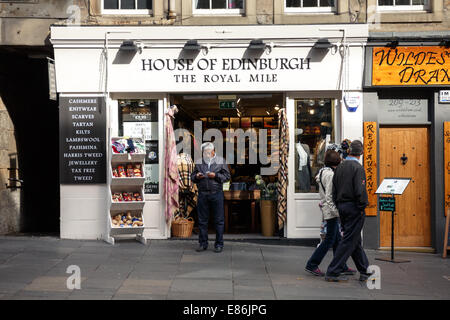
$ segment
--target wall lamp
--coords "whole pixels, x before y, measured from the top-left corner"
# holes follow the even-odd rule
[[[209,45],[203,46],[199,44],[197,40],[188,40],[185,44],[183,48],[183,50],[189,51],[190,52],[194,52],[202,50],[203,50],[205,55],[206,54],[209,52],[210,47]]]
[[[124,40],[120,46],[119,50],[121,51],[130,52],[134,52],[139,51],[139,53],[142,53],[142,43],[138,41],[132,40]]]
[[[446,48],[450,48],[450,40],[448,39],[443,39],[439,44],[439,46],[445,47]]]
[[[392,49],[394,49],[399,45],[399,41],[397,40],[392,40],[392,41],[386,44],[386,47],[388,47]]]
[[[333,47],[333,44],[326,38],[320,38],[314,43],[313,48],[316,49],[323,50],[327,50]]]
[[[274,45],[273,43],[267,44],[261,39],[253,39],[255,40],[251,40],[248,47],[249,50],[259,51],[263,51],[268,50],[267,54],[271,52]]]

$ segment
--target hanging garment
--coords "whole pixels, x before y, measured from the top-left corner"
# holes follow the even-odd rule
[[[179,207],[178,198],[179,198],[178,191],[179,177],[177,165],[177,160],[176,145],[172,121],[177,110],[176,106],[168,108],[165,114],[165,131],[166,135],[165,140],[166,145],[165,152],[165,164],[164,187],[164,196],[166,205],[165,210],[166,222],[171,223],[173,216]]]
[[[195,165],[194,164],[191,157],[185,153],[179,153],[177,160],[177,165],[180,179],[179,184],[180,193],[179,196],[179,209],[176,215],[180,215],[182,217],[187,218],[190,214],[196,205],[198,196],[197,185],[193,183],[191,179],[191,175],[194,170]]]
[[[294,171],[295,175],[295,188],[296,192],[311,192],[311,181],[312,173],[310,155],[310,149],[308,145],[299,143],[298,149],[302,149],[305,155],[299,156],[295,158],[296,166],[300,169]],[[306,155],[306,160],[301,163],[301,157]]]
[[[288,176],[288,164],[289,142],[289,134],[288,123],[286,115],[286,108],[279,109],[279,122],[280,138],[279,163],[277,193],[278,202],[277,207],[278,225],[280,230],[283,228],[287,218],[287,198]]]
[[[298,170],[302,172],[303,166],[304,168],[307,164],[308,158],[308,154],[300,142],[299,141],[296,145],[296,149],[299,157],[299,163]]]

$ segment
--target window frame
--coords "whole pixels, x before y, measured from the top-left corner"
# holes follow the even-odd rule
[[[245,14],[246,4],[246,0],[242,0],[243,2],[243,7],[242,9],[238,8],[232,9],[196,9],[196,1],[198,0],[192,0],[192,14],[195,15],[202,15],[227,16],[234,15],[232,16],[237,16]],[[209,0],[210,4],[210,8],[212,4],[212,0]],[[228,5],[230,0],[226,0]]]
[[[337,11],[337,1],[339,1],[340,0],[335,0],[334,2],[334,6],[332,7],[320,7],[320,0],[316,0],[318,5],[319,6],[313,7],[302,7],[304,6],[296,7],[287,7],[287,2],[288,1],[284,0],[284,12],[287,13],[336,13]],[[303,0],[299,0],[301,1],[301,5],[303,5]]]
[[[102,14],[121,15],[149,15],[153,14],[153,9],[120,9],[121,1],[122,0],[118,0],[119,5],[119,9],[105,9],[104,6],[104,0],[101,0],[101,12]],[[152,0],[152,8],[154,8],[154,1]],[[134,0],[135,1],[135,5],[137,8],[137,1],[139,0]]]
[[[395,11],[393,12],[400,11],[406,12],[409,11],[425,11],[429,10],[430,6],[430,0],[425,0],[427,3],[423,5],[412,5],[413,0],[409,0],[411,4],[409,5],[397,5],[394,3],[398,0],[393,0],[394,4],[395,5],[379,5],[379,0],[375,0],[377,1],[377,11],[380,12],[390,12]]]

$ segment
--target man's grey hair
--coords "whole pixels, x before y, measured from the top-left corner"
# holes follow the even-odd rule
[[[214,151],[215,149],[214,144],[210,142],[206,142],[202,144],[201,147],[202,151],[207,150],[212,150]]]

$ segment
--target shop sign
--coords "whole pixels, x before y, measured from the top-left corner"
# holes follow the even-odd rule
[[[379,197],[379,210],[382,211],[386,211],[395,212],[395,198],[393,197]]]
[[[104,97],[60,97],[60,111],[59,115],[60,133],[60,184],[101,184],[106,183],[106,109]]]
[[[379,123],[394,123],[398,124],[405,123],[411,124],[416,123],[424,123],[428,121],[428,99],[378,99],[379,117]]]
[[[236,101],[232,100],[221,100],[223,101],[219,101],[219,108],[222,109],[236,109]]]
[[[372,85],[376,86],[399,85],[423,86],[436,85],[450,85],[450,49],[437,46],[430,46],[428,47],[399,47],[395,48],[381,47],[377,47],[373,48],[372,65]]]
[[[439,103],[450,103],[450,90],[440,90],[439,95]]]
[[[364,145],[363,162],[366,175],[366,188],[368,196],[369,205],[366,209],[366,216],[377,216],[377,196],[375,192],[377,188],[377,122],[364,122]]]
[[[329,52],[319,60],[314,55],[316,51],[306,48],[274,48],[271,52],[260,55],[250,52],[245,48],[215,48],[209,51],[206,55],[202,53],[196,55],[176,49],[156,50],[144,49],[141,54],[136,54],[131,62],[117,63],[111,65],[108,71],[108,87],[110,91],[135,92],[220,92],[224,95],[229,92],[251,91],[256,92],[300,90],[335,90],[340,80],[340,66],[342,62],[339,55]],[[348,90],[360,90],[362,81],[362,65],[354,62],[361,54],[361,47],[351,47],[349,73],[360,76],[349,78]],[[233,100],[228,98],[218,100]],[[114,49],[110,54],[114,56]]]

